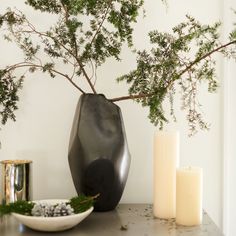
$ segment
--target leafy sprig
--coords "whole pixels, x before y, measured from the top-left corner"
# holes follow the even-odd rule
[[[153,46],[150,51],[137,51],[137,67],[133,71],[118,78],[117,81],[126,81],[130,86],[129,91],[130,97],[136,98],[136,101],[149,108],[149,117],[152,123],[158,125],[162,128],[164,123],[168,122],[165,99],[169,99],[170,105],[170,114],[175,119],[173,106],[175,92],[180,93],[182,102],[181,108],[186,111],[186,116],[190,129],[190,135],[194,134],[198,128],[203,129],[208,129],[208,124],[204,120],[202,115],[201,106],[197,96],[201,86],[204,82],[208,87],[208,92],[212,93],[216,91],[218,87],[218,82],[216,74],[216,59],[212,55],[217,52],[232,58],[236,59],[236,55],[231,52],[236,52],[236,42],[233,32],[230,36],[230,43],[222,44],[219,39],[219,32],[220,22],[213,25],[202,25],[197,20],[190,16],[186,16],[188,20],[173,28],[173,33],[160,32],[155,30],[149,33],[150,41]],[[129,97],[123,97],[112,100],[115,101],[129,99]]]
[[[34,10],[46,13],[56,15],[56,21],[46,31],[40,31],[38,26],[31,23],[23,13],[16,9],[7,9],[5,13],[0,16],[0,28],[4,30],[2,34],[4,39],[17,44],[24,54],[24,60],[0,69],[0,117],[3,124],[9,119],[15,120],[15,112],[18,100],[18,92],[27,73],[41,72],[46,73],[52,78],[59,76],[64,78],[82,93],[89,93],[80,84],[84,84],[80,78],[85,79],[93,93],[97,93],[95,86],[97,67],[103,65],[107,59],[112,57],[119,61],[123,44],[127,44],[129,48],[134,49],[133,40],[133,26],[143,5],[144,0],[132,0],[128,1],[120,0],[54,0],[50,1],[44,0],[24,0]],[[225,43],[220,42],[219,32],[220,22],[212,25],[203,25],[191,16],[187,16],[187,20],[174,27],[172,33],[159,32],[157,29],[149,33],[152,50],[131,50],[137,53],[137,65],[134,70],[118,78],[118,81],[126,81],[129,86],[129,95],[111,99],[112,102],[130,99],[134,100],[149,108],[149,117],[151,122],[161,128],[169,121],[168,112],[166,108],[166,100],[169,100],[171,117],[175,120],[174,107],[175,93],[180,92],[182,104],[181,108],[186,111],[186,116],[190,129],[190,134],[194,134],[199,129],[209,129],[203,117],[200,103],[198,99],[198,94],[201,84],[206,83],[209,92],[215,92],[218,86],[216,71],[216,61],[213,55],[217,52],[226,57],[236,59],[236,32],[234,28],[229,35],[229,41]],[[24,74],[19,77],[19,72],[24,67]],[[61,63],[65,64],[66,69],[61,69]],[[69,75],[63,71],[70,71]],[[161,1],[166,4],[166,0]]]
[[[31,211],[36,203],[29,201],[15,201],[17,202],[6,204],[4,204],[0,205],[0,218],[11,213],[17,213],[25,215],[31,215]],[[66,204],[70,204],[73,209],[75,214],[83,212],[87,210],[92,206],[93,206],[96,199],[99,195],[93,196],[86,196],[82,194],[79,195],[79,196],[71,198]]]
[[[32,207],[33,209],[34,204],[33,202],[23,201],[17,201],[17,202],[6,204],[0,205],[0,217],[14,212],[15,213],[23,214],[26,215],[30,215],[31,213]]]
[[[78,213],[83,212],[90,208],[92,206],[93,206],[96,200],[96,199],[99,195],[100,194],[90,197],[92,196],[88,197],[82,194],[81,194],[77,197],[75,197],[71,199],[69,203],[70,203],[71,207],[73,208],[75,213]]]

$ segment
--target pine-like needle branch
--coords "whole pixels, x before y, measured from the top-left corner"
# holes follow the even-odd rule
[[[34,202],[28,201],[15,201],[17,202],[6,204],[4,204],[0,205],[0,218],[6,215],[8,215],[12,213],[16,213],[26,215],[31,215],[31,212],[35,204]],[[75,214],[83,212],[87,210],[94,205],[95,202],[97,197],[100,195],[98,194],[94,196],[86,196],[82,194],[79,195],[70,199],[66,204],[70,204],[73,209]]]
[[[9,119],[15,120],[15,112],[18,100],[18,92],[22,85],[24,78],[31,73],[37,72],[48,73],[50,77],[61,76],[82,93],[97,92],[94,85],[96,68],[103,65],[107,59],[112,57],[119,61],[123,43],[134,49],[132,34],[133,26],[137,19],[138,14],[143,5],[143,0],[132,0],[128,1],[118,0],[55,0],[51,1],[37,0],[26,0],[26,3],[36,11],[57,15],[57,21],[45,31],[40,31],[38,26],[31,23],[23,13],[18,10],[7,9],[0,17],[0,28],[5,39],[18,45],[24,54],[23,60],[0,70],[0,114],[3,125]],[[129,73],[118,78],[117,81],[126,81],[129,85],[129,95],[111,99],[112,102],[130,99],[134,100],[149,108],[149,119],[156,125],[162,127],[167,120],[166,110],[163,106],[166,99],[170,102],[170,114],[175,118],[173,105],[175,93],[181,91],[182,108],[186,110],[191,133],[195,133],[198,127],[202,129],[208,128],[202,116],[197,96],[200,84],[207,83],[209,92],[215,92],[218,85],[216,73],[216,60],[214,56],[217,52],[226,57],[235,58],[236,46],[236,29],[229,36],[229,42],[223,43],[219,41],[219,23],[212,25],[203,25],[188,15],[187,20],[173,28],[172,34],[155,31],[149,32],[150,42],[153,46],[151,50],[137,51],[137,67]],[[81,86],[83,79],[89,84],[90,91],[87,91]],[[62,72],[60,66],[61,62],[65,64]],[[70,70],[70,74],[63,72]]]
[[[31,211],[34,205],[34,203],[25,201],[17,201],[17,202],[6,204],[0,205],[0,218],[6,215],[10,214],[14,212],[15,213],[27,215],[30,215],[31,213]]]
[[[217,23],[212,26],[208,25],[202,25],[190,16],[187,16],[187,21],[173,28],[172,34],[155,31],[150,32],[150,41],[153,46],[150,51],[138,51],[137,60],[137,68],[129,73],[118,78],[117,81],[126,81],[130,86],[129,91],[130,95],[112,99],[111,101],[118,101],[130,99],[134,99],[143,105],[149,107],[149,118],[154,124],[162,127],[165,122],[168,122],[163,105],[166,98],[170,100],[170,114],[175,118],[173,104],[176,91],[181,92],[182,105],[182,109],[187,111],[187,118],[190,129],[190,135],[195,133],[198,127],[201,129],[208,129],[208,125],[203,119],[200,109],[201,105],[198,101],[197,97],[200,85],[204,83],[208,84],[208,91],[211,93],[216,91],[218,84],[216,73],[216,57],[213,57],[217,52],[227,57],[236,59],[236,33],[232,32],[229,37],[229,42],[224,44],[219,41],[219,31],[220,23]]]

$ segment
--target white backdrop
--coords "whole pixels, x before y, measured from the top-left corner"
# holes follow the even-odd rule
[[[76,194],[72,182],[67,161],[67,153],[70,130],[76,104],[80,94],[66,81],[60,78],[51,79],[42,74],[36,74],[25,80],[25,85],[21,93],[21,99],[17,113],[17,123],[9,122],[0,132],[2,147],[0,151],[0,160],[17,158],[32,159],[34,163],[34,198],[68,198]],[[172,123],[167,127],[179,129],[181,134],[180,165],[194,165],[203,167],[204,173],[204,190],[203,203],[204,207],[216,223],[221,227],[222,215],[222,108],[221,91],[214,95],[208,95],[206,89],[202,89],[200,98],[205,112],[205,117],[212,123],[210,132],[199,132],[194,138],[188,138],[188,128],[184,120],[185,116],[179,110],[178,101],[176,103],[178,123]],[[131,167],[126,187],[121,202],[152,202],[152,140],[155,127],[147,120],[148,111],[131,101],[119,102],[123,113],[128,141],[132,158]],[[173,26],[184,19],[186,13],[193,15],[205,24],[220,20],[222,15],[222,0],[216,0],[188,0],[170,1],[168,10],[157,0],[145,1],[148,16],[144,19],[140,18],[140,23],[135,27],[136,45],[141,48],[147,47],[148,38],[146,34],[150,29],[168,30]],[[117,85],[114,80],[115,77],[132,69],[136,59],[125,49],[122,56],[124,60],[120,63],[109,60],[98,72],[97,90],[106,94],[108,98],[127,94],[127,85]],[[1,0],[0,9],[1,13],[7,6],[16,6],[24,10],[35,22],[40,21],[42,25],[47,25],[52,20],[48,17],[42,18],[37,14],[31,12],[29,8],[25,7],[22,0]],[[13,45],[9,47],[1,39],[0,44],[1,59],[0,64],[12,63],[20,55]],[[221,64],[218,65],[220,75]]]
[[[235,169],[236,163],[236,151],[235,147],[236,133],[236,127],[235,123],[236,117],[236,105],[235,107],[236,96],[235,92],[236,86],[236,82],[235,77],[236,69],[235,60],[225,60],[224,63],[224,111],[223,109],[224,117],[224,168],[223,197],[223,229],[226,236],[232,236],[236,235],[236,227],[235,223],[236,213],[235,214],[236,205],[235,201],[236,197],[236,191],[235,187],[236,175]],[[232,31],[232,22],[235,22],[236,16],[232,9],[236,9],[236,5],[235,1],[231,0],[226,0],[224,3],[224,32],[226,37],[228,32]]]

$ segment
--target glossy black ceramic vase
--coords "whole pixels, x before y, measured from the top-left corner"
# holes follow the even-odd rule
[[[130,158],[121,111],[119,107],[105,98],[105,96],[100,94],[85,94],[80,97],[76,110],[70,137],[69,152],[68,158],[73,181],[78,194],[83,193],[83,194],[92,196],[98,194],[100,194],[94,206],[95,211],[106,211],[113,210],[119,202],[125,186],[128,174],[130,163]]]

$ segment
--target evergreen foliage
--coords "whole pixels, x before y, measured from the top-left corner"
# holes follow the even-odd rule
[[[4,204],[0,205],[0,218],[11,213],[16,213],[26,215],[31,215],[32,211],[33,207],[34,209],[35,204],[34,202],[26,201],[15,201],[17,202],[6,204]],[[83,212],[87,210],[94,205],[94,203],[96,199],[99,195],[93,196],[86,196],[82,194],[81,194],[78,196],[74,197],[69,200],[66,204],[69,204],[73,209],[75,214]]]
[[[34,203],[25,201],[17,201],[17,202],[6,204],[0,205],[0,217],[4,217],[2,216],[7,215],[14,212],[15,213],[23,214],[26,215],[30,215],[31,213],[31,211],[34,205]]]
[[[78,213],[83,212],[90,208],[90,207],[94,205],[95,199],[100,195],[97,195],[93,197],[88,197],[82,194],[81,194],[77,197],[75,197],[70,200],[70,204],[73,209],[74,209],[74,213]]]
[[[22,12],[16,9],[8,9],[0,17],[1,34],[10,42],[16,43],[24,54],[24,59],[16,64],[0,69],[0,114],[2,123],[5,124],[8,119],[16,120],[14,113],[17,108],[18,92],[22,85],[24,77],[31,73],[38,71],[49,74],[50,77],[62,76],[82,93],[97,92],[92,81],[95,76],[97,67],[103,65],[107,59],[112,57],[119,61],[123,44],[127,44],[137,55],[137,67],[129,73],[119,77],[117,81],[126,81],[129,85],[129,95],[111,99],[114,102],[129,99],[133,99],[145,106],[149,107],[149,115],[150,121],[161,128],[168,120],[164,102],[169,98],[170,106],[170,113],[175,121],[173,104],[175,93],[181,91],[182,109],[186,110],[191,135],[198,129],[207,129],[208,127],[202,116],[199,103],[197,99],[200,84],[207,83],[209,92],[215,92],[218,86],[216,71],[216,62],[213,56],[217,51],[227,58],[236,58],[236,29],[229,34],[229,41],[225,43],[220,42],[219,30],[220,24],[206,25],[201,24],[191,16],[186,16],[186,21],[174,27],[172,33],[159,32],[157,29],[149,33],[150,41],[152,46],[151,50],[134,50],[133,39],[133,27],[139,13],[143,7],[143,0],[54,0],[50,1],[42,0],[27,0],[24,2],[36,11],[57,15],[57,20],[47,31],[40,31],[37,26],[33,25]],[[85,79],[92,90],[87,92],[81,87],[79,78]],[[65,74],[58,65],[62,62],[70,67],[71,74]],[[16,72],[24,67],[24,73],[16,78]]]

